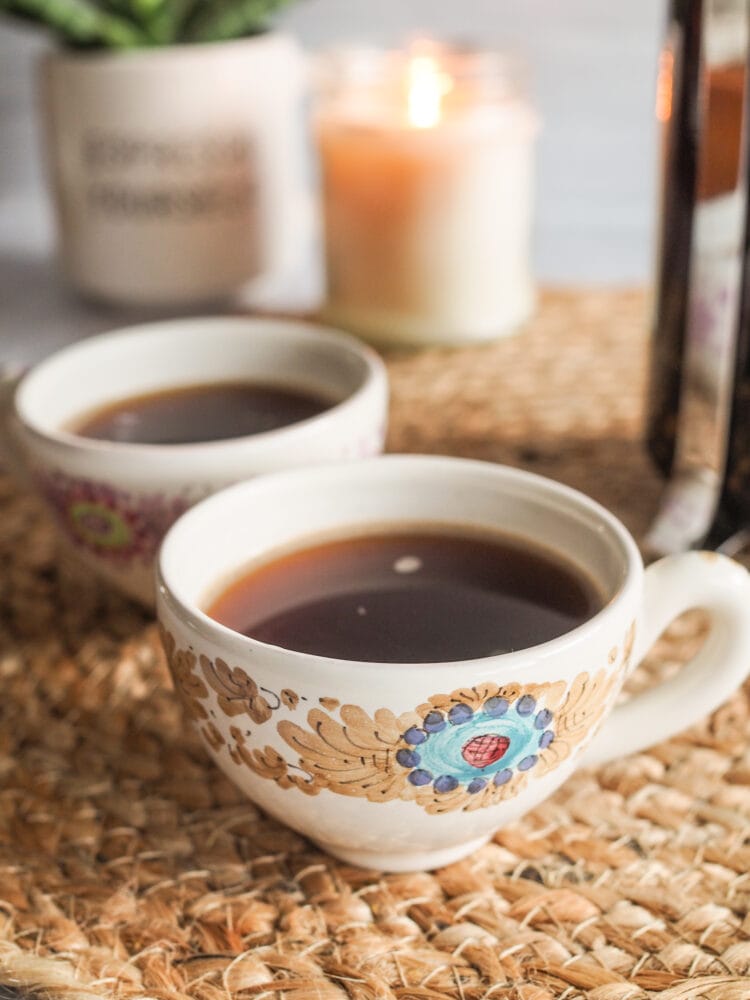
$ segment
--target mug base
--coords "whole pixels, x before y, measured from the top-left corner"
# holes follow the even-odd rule
[[[425,850],[413,852],[393,852],[350,849],[339,845],[317,840],[312,841],[319,847],[335,858],[362,868],[394,873],[404,873],[431,870],[461,860],[490,841],[491,835],[486,835],[462,844],[435,850]]]

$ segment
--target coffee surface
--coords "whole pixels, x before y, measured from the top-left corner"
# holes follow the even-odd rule
[[[342,659],[382,662],[440,662],[482,657],[529,647],[562,635],[587,620],[604,605],[593,581],[555,553],[518,538],[493,534],[479,535],[416,530],[402,533],[355,535],[302,548],[256,567],[234,582],[206,610],[211,617],[236,631],[279,647]]]
[[[69,429],[79,435],[100,440],[144,444],[181,444],[207,442],[235,438],[274,430],[314,416],[329,408],[332,403],[310,393],[270,384],[247,382],[216,382],[172,388],[119,400],[105,406],[73,423]]]

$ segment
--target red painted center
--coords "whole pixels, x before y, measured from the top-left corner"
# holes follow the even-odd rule
[[[461,752],[463,757],[468,764],[480,770],[496,762],[502,758],[510,745],[510,741],[508,737],[496,734],[483,734],[473,738],[464,745]]]

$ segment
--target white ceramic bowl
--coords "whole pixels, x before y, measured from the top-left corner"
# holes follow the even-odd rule
[[[389,456],[345,466],[296,470],[233,486],[188,511],[166,536],[158,561],[157,609],[176,686],[210,753],[232,780],[263,808],[349,863],[401,871],[435,866],[459,859],[555,790],[583,760],[596,763],[641,749],[689,725],[720,703],[747,676],[750,647],[750,577],[743,568],[713,553],[685,553],[644,569],[635,543],[621,523],[591,499],[544,478],[494,464],[439,457]],[[403,522],[437,526],[451,523],[528,537],[555,550],[597,581],[606,605],[583,624],[556,639],[524,649],[465,661],[403,664],[344,661],[281,648],[239,634],[211,619],[204,611],[226,584],[250,566],[318,538]],[[679,675],[615,708],[624,679],[673,617],[692,607],[707,607],[715,626],[703,650]]]
[[[382,450],[386,428],[388,395],[385,368],[376,353],[345,334],[299,322],[225,317],[171,320],[120,330],[74,344],[46,359],[23,378],[14,396],[12,429],[28,474],[54,513],[64,537],[89,566],[130,595],[149,604],[153,599],[153,558],[165,531],[185,509],[223,486],[261,474],[297,466],[339,462],[374,455]],[[237,381],[245,378],[308,389],[332,400],[332,406],[317,416],[277,430],[218,442],[174,445],[130,444],[89,439],[64,429],[72,420],[112,401],[160,389],[213,381]]]

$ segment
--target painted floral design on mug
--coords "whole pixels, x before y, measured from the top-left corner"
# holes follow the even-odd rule
[[[416,787],[431,786],[439,793],[451,792],[462,786],[470,796],[484,791],[490,783],[501,787],[513,779],[515,773],[527,771],[538,765],[541,752],[555,740],[554,713],[547,707],[540,708],[534,694],[526,693],[511,697],[515,692],[491,693],[485,697],[472,688],[472,696],[438,708],[429,708],[422,718],[421,725],[412,726],[401,736],[405,745],[396,750],[396,762],[407,770],[407,780]],[[453,697],[461,698],[461,692],[454,692]]]
[[[188,717],[199,723],[209,719],[209,715],[205,702],[210,692],[203,679],[194,672],[197,659],[195,653],[189,650],[177,650],[174,637],[160,626],[159,630],[161,639],[170,667],[175,687]]]
[[[231,717],[246,713],[255,724],[262,724],[270,719],[273,712],[283,706],[293,710],[299,702],[299,697],[292,689],[284,688],[278,694],[268,689],[260,687],[243,669],[238,667],[230,668],[222,659],[210,660],[202,654],[199,660],[202,672],[209,684],[218,695],[218,704],[225,715]]]
[[[240,667],[230,668],[220,657],[213,661],[191,649],[185,650],[179,649],[172,634],[159,624],[159,631],[177,692],[187,716],[197,724],[200,732],[212,750],[217,751],[227,742],[211,718],[215,713],[209,706],[209,687],[216,693],[218,710],[226,717],[236,718],[239,723],[245,715],[251,724],[261,725],[270,720],[274,712],[280,709],[294,710],[300,702],[300,696],[288,687],[277,692],[261,687]],[[236,745],[243,742],[247,731],[238,725],[231,725],[229,734]],[[230,751],[237,764],[242,763],[233,746]]]
[[[620,648],[611,650],[608,665],[595,673],[581,672],[570,682],[483,684],[433,696],[413,711],[398,716],[383,707],[371,715],[359,706],[318,699],[328,708],[311,708],[303,725],[284,717],[277,722],[276,731],[292,753],[288,757],[267,744],[263,749],[248,747],[249,732],[232,725],[228,750],[233,761],[283,788],[296,788],[311,796],[323,790],[376,802],[399,800],[414,801],[431,814],[487,807],[516,796],[532,779],[552,772],[593,736],[629,670],[636,624],[632,624]],[[241,668],[199,656],[201,672],[218,696],[217,705],[226,716],[246,715],[258,725],[266,723],[278,707],[296,708],[301,699],[293,692],[282,691],[271,705],[255,681]],[[185,689],[182,656],[169,632],[165,634],[165,646],[177,682]]]
[[[54,472],[37,476],[38,485],[54,511],[58,520],[69,539],[78,547],[115,563],[137,562],[147,564],[153,559],[163,536],[174,521],[197,499],[169,496],[162,493],[138,494],[116,489],[104,483]]]

